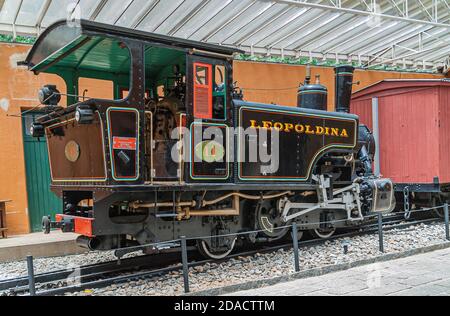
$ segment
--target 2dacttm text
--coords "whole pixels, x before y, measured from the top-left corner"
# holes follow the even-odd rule
[[[275,301],[246,301],[220,300],[216,302],[211,303],[207,302],[187,302],[181,299],[181,302],[177,302],[174,306],[174,311],[180,311],[199,312],[203,314],[209,311],[221,311],[225,312],[232,311],[275,311]]]

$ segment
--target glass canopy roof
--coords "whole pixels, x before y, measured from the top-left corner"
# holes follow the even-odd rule
[[[0,0],[0,33],[15,36],[38,36],[44,29],[57,20],[71,18],[79,18],[210,43],[234,47],[244,50],[251,59],[259,56],[341,63],[352,62],[360,66],[385,66],[409,69],[434,71],[446,65],[450,68],[450,0],[242,0]]]

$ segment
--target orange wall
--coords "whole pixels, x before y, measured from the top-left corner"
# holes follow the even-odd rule
[[[245,100],[250,101],[266,103],[273,103],[281,105],[296,106],[297,102],[297,97],[296,92],[300,82],[303,83],[306,72],[305,66],[236,61],[234,67],[234,79],[239,87],[243,89]],[[417,74],[392,72],[370,71],[356,70],[354,82],[360,81],[360,86],[354,86],[353,91],[359,90],[366,86],[384,79],[430,78],[443,78],[443,75]],[[334,69],[330,67],[312,67],[312,75],[313,79],[317,73],[321,76],[321,83],[327,87],[329,92],[328,103],[329,110],[334,109]]]
[[[34,107],[39,103],[36,96],[38,88],[47,83],[54,83],[59,87],[61,92],[65,92],[63,81],[58,76],[46,75],[37,77],[23,67],[18,68],[15,63],[24,59],[30,46],[26,45],[16,45],[0,44],[0,200],[7,199],[13,201],[7,204],[7,222],[10,234],[28,233],[29,229],[29,223],[27,213],[27,201],[25,169],[24,161],[22,127],[20,118],[8,116],[20,114],[22,108]]]
[[[45,75],[35,76],[24,68],[15,66],[16,61],[24,59],[31,46],[23,45],[0,44],[0,199],[11,199],[12,203],[7,205],[7,218],[10,234],[25,233],[29,231],[29,224],[27,212],[27,202],[21,119],[7,116],[20,113],[21,109],[36,106],[38,102],[36,95],[38,88],[46,84],[52,83],[57,85],[61,92],[65,93],[65,85],[59,77],[51,75]],[[305,67],[288,65],[245,62],[237,61],[234,68],[234,79],[238,81],[238,85],[244,89],[245,100],[294,106],[296,105],[296,88],[299,82],[303,82],[305,74]],[[388,72],[358,71],[355,80],[361,80],[361,84],[357,89],[385,78],[419,78],[442,77],[418,74],[405,74]],[[333,104],[334,95],[333,88],[334,73],[332,68],[313,68],[312,74],[321,73],[322,83],[328,87],[330,92],[329,105]],[[110,95],[110,91],[103,91],[90,83],[86,82],[83,88],[88,88],[91,95],[95,91],[96,95]],[[249,90],[251,89],[270,89],[268,90]]]

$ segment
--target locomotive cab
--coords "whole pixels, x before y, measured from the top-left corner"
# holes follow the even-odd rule
[[[33,135],[41,137],[45,135],[50,138],[49,146],[53,181],[78,184],[83,182],[98,183],[102,181],[108,184],[140,184],[158,182],[183,182],[185,170],[182,157],[175,159],[174,144],[181,140],[183,130],[194,122],[217,122],[230,127],[231,83],[228,74],[231,70],[231,60],[234,50],[225,48],[211,50],[209,46],[199,47],[183,41],[174,46],[169,38],[157,36],[137,39],[129,34],[117,36],[114,31],[99,33],[99,24],[82,21],[79,27],[68,26],[65,21],[52,25],[38,40],[24,63],[35,73],[53,73],[62,77],[67,87],[67,108],[50,106],[47,101],[56,96],[61,100],[61,95],[55,87],[48,85],[40,91],[42,102],[50,113],[39,118],[33,125]],[[80,79],[98,79],[112,82],[114,99],[109,100],[92,97],[78,95]],[[76,129],[70,137],[87,139],[83,147],[75,138],[66,151],[75,155],[69,159],[60,158],[61,146],[65,147],[66,135],[62,131]],[[78,151],[81,157],[75,157]]]

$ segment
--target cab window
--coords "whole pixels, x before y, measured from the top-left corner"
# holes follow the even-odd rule
[[[225,66],[200,63],[194,63],[194,115],[196,118],[207,119],[213,119],[224,120],[226,111],[226,71]]]
[[[213,97],[213,117],[216,119],[225,119],[226,103],[226,73],[225,66],[221,65],[216,65],[215,68],[214,74]]]

